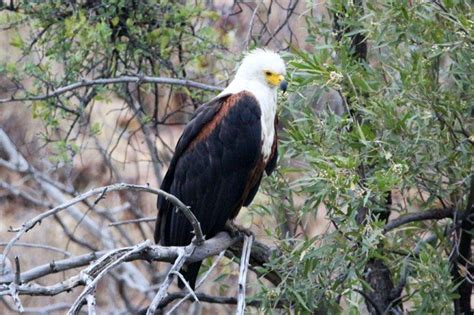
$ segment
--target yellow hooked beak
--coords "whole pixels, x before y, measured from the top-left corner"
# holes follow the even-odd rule
[[[285,92],[287,88],[288,83],[284,80],[284,76],[280,74],[278,74],[268,71],[266,71],[265,74],[267,82],[272,86],[278,86]]]

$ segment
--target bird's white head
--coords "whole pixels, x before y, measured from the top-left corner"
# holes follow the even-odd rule
[[[282,58],[275,52],[263,49],[255,49],[246,55],[237,71],[235,78],[237,80],[256,81],[266,85],[273,89],[280,88],[285,91],[287,86],[287,84],[285,80],[286,70],[285,64]]]

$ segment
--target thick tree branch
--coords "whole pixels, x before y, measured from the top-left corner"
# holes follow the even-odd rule
[[[446,218],[450,218],[453,217],[454,209],[448,208],[441,208],[437,209],[432,209],[424,211],[407,214],[390,221],[385,225],[384,230],[385,233],[389,231],[404,225],[408,223],[427,220],[438,220]]]
[[[126,247],[118,249],[89,253],[87,254],[56,261],[36,267],[20,274],[20,283],[27,283],[33,280],[38,279],[47,275],[56,273],[80,267],[87,265],[105,255],[109,255],[115,253],[127,252],[133,249],[133,247]],[[202,245],[197,247],[191,256],[187,258],[186,262],[189,263],[199,261],[217,254],[235,244],[240,238],[239,236],[231,237],[228,233],[222,232],[211,239],[205,241]],[[178,256],[178,251],[180,247],[167,247],[156,245],[150,245],[141,250],[133,253],[126,257],[125,261],[132,261],[139,260],[154,261],[173,262]],[[12,273],[11,275],[0,276],[0,284],[9,284],[14,281]],[[47,291],[36,292],[43,293]]]
[[[451,260],[452,266],[451,272],[453,276],[455,283],[459,285],[458,290],[459,298],[454,299],[455,314],[472,314],[471,302],[472,290],[473,286],[472,282],[468,281],[469,274],[474,270],[472,259],[472,235],[474,228],[473,222],[474,218],[474,173],[471,173],[466,202],[466,207],[461,216],[461,228],[457,232],[459,236],[459,243],[454,245],[458,247],[454,249],[454,254]],[[463,268],[465,272],[462,271]]]

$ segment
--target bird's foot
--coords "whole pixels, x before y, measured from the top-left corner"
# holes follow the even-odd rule
[[[230,235],[232,237],[236,237],[245,235],[248,236],[253,236],[255,239],[255,236],[253,232],[249,229],[241,226],[229,220],[226,224],[225,227],[225,231],[227,231]]]

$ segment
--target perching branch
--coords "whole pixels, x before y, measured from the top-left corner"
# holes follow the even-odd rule
[[[185,247],[166,247],[152,244],[148,240],[133,247],[128,247],[98,252],[57,261],[34,268],[19,275],[19,283],[14,283],[14,275],[10,273],[0,277],[0,296],[14,296],[18,302],[20,295],[41,296],[53,296],[64,292],[68,292],[79,286],[86,286],[82,293],[70,308],[70,313],[78,311],[83,303],[84,299],[88,301],[88,307],[93,308],[93,291],[100,279],[114,268],[124,263],[137,260],[175,262],[174,267],[167,274],[167,280],[159,286],[159,293],[156,297],[155,302],[151,307],[152,311],[167,305],[175,298],[169,299],[167,290],[174,277],[183,264],[199,261],[217,254],[229,248],[241,239],[240,235],[232,237],[227,233],[221,232],[211,239],[205,241],[201,246],[197,247],[193,243]],[[91,264],[88,268],[73,276],[61,282],[47,286],[37,284],[31,281],[51,274],[60,272]],[[252,242],[247,240],[242,250],[241,269],[245,271],[240,276],[239,285],[244,289],[245,275],[251,254]],[[228,300],[230,304],[242,303],[244,296],[239,289],[239,298],[230,300],[223,298],[217,298],[216,303],[224,303]],[[258,302],[250,302],[250,306],[258,306]],[[186,298],[192,295],[183,293],[181,297]],[[212,299],[204,298],[203,302],[212,302]],[[198,300],[202,295],[196,294]],[[208,272],[203,278],[207,278]]]
[[[20,283],[26,283],[43,277],[52,274],[80,267],[85,266],[105,255],[109,255],[129,252],[134,247],[126,247],[117,249],[90,253],[61,260],[54,261],[31,269],[20,274]],[[200,246],[196,248],[191,256],[187,258],[186,262],[189,263],[200,261],[208,257],[219,254],[222,251],[227,249],[238,241],[240,237],[231,237],[226,232],[221,232],[211,239],[207,240]],[[139,260],[154,261],[173,262],[178,256],[178,251],[180,247],[168,247],[156,245],[150,245],[141,250],[133,253],[126,257],[124,261],[132,261]],[[8,275],[0,276],[0,284],[8,284],[14,281],[13,275]],[[48,291],[35,291],[36,295],[42,295]],[[25,294],[28,292],[21,291]]]

